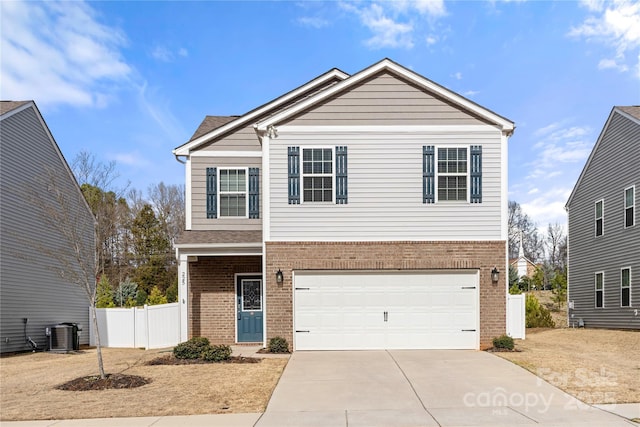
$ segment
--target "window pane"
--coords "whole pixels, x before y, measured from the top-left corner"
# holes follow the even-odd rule
[[[229,170],[221,170],[220,173],[220,191],[228,191],[229,186],[228,171]]]
[[[599,274],[596,274],[595,279],[596,285],[596,289],[602,289],[603,281],[603,276],[600,272]]]
[[[598,219],[597,221],[596,219],[596,236],[601,236],[603,233],[603,223],[602,219]]]
[[[596,202],[595,209],[595,217],[597,218],[601,218],[602,216],[603,207],[602,205],[602,201],[598,201],[600,202]]]
[[[634,209],[635,208],[631,207],[625,210],[625,227],[630,227],[634,225]]]
[[[626,190],[625,191],[625,207],[629,207],[633,205],[634,205],[634,189],[633,187]]]
[[[603,306],[603,292],[601,291],[596,291],[596,307],[598,308],[602,308]]]
[[[621,272],[621,281],[622,287],[629,287],[630,285],[630,270],[628,269],[623,269]]]
[[[246,195],[220,195],[220,217],[246,216]]]
[[[630,288],[627,287],[622,289],[621,300],[621,306],[625,307],[629,307],[630,305]]]
[[[243,302],[242,307],[243,311],[261,310],[262,305],[261,302],[261,280],[242,280],[242,298]]]

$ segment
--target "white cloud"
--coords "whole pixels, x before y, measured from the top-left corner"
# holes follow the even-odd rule
[[[120,30],[100,23],[96,12],[84,2],[3,2],[0,22],[2,29],[0,33],[0,79],[2,83],[2,92],[0,96],[4,99],[33,99],[41,106],[60,104],[83,106],[102,107],[111,99],[114,88],[128,80],[132,70],[122,57],[120,49],[126,45],[126,38]]]
[[[603,59],[599,62],[598,66],[598,69],[613,69],[617,70],[621,72],[626,72],[630,68],[624,64],[618,64],[616,60],[614,59]]]
[[[635,61],[636,67],[640,67],[640,56],[637,51],[640,47],[640,2],[625,0],[616,0],[609,2],[590,0],[592,1],[583,1],[583,5],[592,13],[580,26],[571,28],[568,34],[573,37],[584,38],[588,41],[593,41],[601,43],[614,49],[615,59],[605,58],[598,65],[598,69],[615,69],[621,72],[626,72],[631,67],[627,64]]]
[[[329,21],[319,17],[301,17],[297,19],[298,24],[303,26],[312,28],[317,29],[323,28],[329,25]]]
[[[184,48],[180,48],[175,52],[171,50],[164,46],[158,45],[154,47],[151,53],[151,56],[156,59],[163,62],[171,62],[175,59],[176,55],[183,57],[188,57],[188,51]]]
[[[426,42],[428,46],[431,46],[437,43],[438,39],[438,37],[434,35],[430,35],[426,37]]]
[[[137,167],[142,167],[147,166],[151,163],[147,159],[148,156],[142,155],[138,150],[132,152],[126,153],[118,153],[108,156],[111,160],[115,160],[117,163],[125,165]]]
[[[467,97],[472,97],[480,93],[480,91],[470,90],[469,90],[465,92],[464,93],[463,95]]]
[[[356,15],[362,24],[372,32],[372,37],[365,41],[366,45],[373,49],[386,48],[399,48],[410,49],[414,47],[414,35],[424,20],[432,20],[447,14],[442,0],[399,0],[397,1],[383,1],[368,3],[355,3],[343,1],[339,3],[341,8]],[[439,41],[437,37],[431,34],[423,38],[427,45],[432,45]]]
[[[457,72],[452,75],[455,79],[460,80],[462,79],[462,74],[461,72]]]
[[[548,190],[540,192],[539,196],[520,204],[523,211],[537,223],[540,229],[545,230],[548,224],[553,224],[557,223],[562,225],[566,225],[567,219],[564,207],[573,188],[563,187],[555,187]]]
[[[527,194],[531,195],[539,193],[540,190],[537,188],[533,188],[529,190]]]

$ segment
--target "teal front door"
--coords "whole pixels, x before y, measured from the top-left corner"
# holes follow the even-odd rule
[[[262,280],[262,276],[238,276],[236,285],[237,293],[237,342],[263,342],[263,307]]]

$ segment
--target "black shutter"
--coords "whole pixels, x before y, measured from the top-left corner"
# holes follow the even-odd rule
[[[435,201],[435,146],[423,146],[423,203],[434,203]]]
[[[207,218],[217,218],[217,168],[214,167],[210,168],[206,168],[206,212]]]
[[[348,202],[347,170],[347,146],[338,146],[336,149],[336,204],[347,204]]]
[[[300,204],[300,147],[288,147],[288,204]]]
[[[254,219],[259,218],[259,168],[249,168],[249,218]]]
[[[471,146],[470,154],[471,160],[471,174],[470,172],[471,184],[470,198],[471,203],[482,203],[482,146]]]

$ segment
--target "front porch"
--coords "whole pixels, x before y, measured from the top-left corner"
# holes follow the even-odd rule
[[[190,231],[183,234],[175,245],[179,263],[179,297],[181,312],[181,342],[193,337],[206,337],[214,344],[242,344],[249,343],[264,346],[264,301],[263,262],[261,232],[232,232]],[[208,238],[211,242],[197,242]]]

